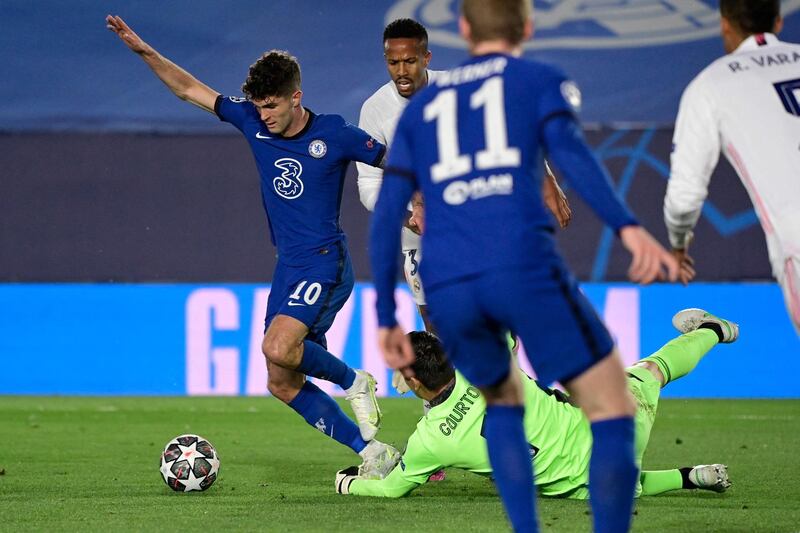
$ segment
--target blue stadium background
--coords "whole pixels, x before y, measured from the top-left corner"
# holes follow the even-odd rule
[[[434,69],[456,66],[467,54],[454,32],[456,2],[444,0],[240,1],[46,1],[0,0],[0,338],[0,393],[142,394],[186,394],[184,379],[146,386],[158,361],[170,361],[179,374],[187,358],[185,297],[197,287],[227,287],[236,293],[240,283],[268,284],[274,262],[251,155],[235,130],[172,96],[144,65],[106,30],[103,19],[108,12],[119,14],[147,41],[207,84],[226,94],[237,94],[248,66],[267,48],[288,49],[302,61],[306,105],[318,112],[337,113],[356,123],[361,102],[388,79],[382,62],[381,33],[387,21],[407,15],[424,22],[430,30]],[[525,54],[563,67],[579,84],[583,93],[583,119],[588,139],[613,175],[617,187],[646,226],[665,242],[661,206],[668,172],[671,129],[682,89],[697,72],[722,53],[715,0],[587,1],[536,0],[537,34]],[[667,339],[670,312],[689,305],[704,305],[743,321],[743,341],[704,363],[704,373],[675,393],[686,396],[800,396],[800,389],[786,377],[797,372],[800,343],[791,328],[769,270],[763,236],[747,196],[730,167],[723,162],[715,175],[697,233],[698,277],[707,284],[688,288],[665,286],[644,290],[635,315],[639,355],[645,355]],[[599,306],[604,293],[624,281],[628,258],[612,236],[574,196],[575,221],[559,237],[560,248]],[[358,279],[369,281],[366,255],[367,212],[359,205],[354,179],[348,179],[343,202],[343,224],[348,233]],[[783,0],[784,40],[800,42],[800,0]],[[357,366],[367,348],[348,340],[343,357]],[[144,363],[130,381],[107,379],[131,368],[123,363],[133,358]],[[42,338],[73,339],[57,352],[42,345]],[[136,331],[153,332],[137,339],[132,353],[120,339]],[[752,361],[767,358],[780,362],[755,374]],[[719,375],[730,376],[730,386],[707,387]],[[158,307],[173,306],[177,311],[163,317]],[[222,341],[211,332],[209,351]],[[98,343],[113,331],[113,341]]]

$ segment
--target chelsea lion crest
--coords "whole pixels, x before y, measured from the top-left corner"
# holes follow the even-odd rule
[[[325,156],[327,152],[327,146],[325,142],[321,140],[317,139],[312,141],[309,145],[308,151],[311,156],[315,158],[321,158]]]

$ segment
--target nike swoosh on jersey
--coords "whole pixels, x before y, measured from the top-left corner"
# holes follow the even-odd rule
[[[290,306],[303,306],[306,304],[295,302],[290,301],[288,304]]]
[[[272,139],[272,137],[263,135],[262,136],[261,132],[257,132],[255,136],[259,139]]]

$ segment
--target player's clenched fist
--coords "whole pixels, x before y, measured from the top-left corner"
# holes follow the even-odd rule
[[[409,367],[415,360],[415,356],[410,342],[400,326],[396,325],[392,328],[380,327],[378,333],[378,341],[379,347],[387,364],[390,368],[400,370],[404,376],[409,377],[413,376],[413,370]]]

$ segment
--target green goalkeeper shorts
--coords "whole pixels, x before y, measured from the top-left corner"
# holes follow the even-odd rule
[[[660,382],[647,370],[641,367],[628,367],[626,369],[628,387],[636,401],[637,409],[634,421],[635,429],[635,457],[637,465],[641,470],[642,459],[648,443],[651,430],[655,420],[661,387]],[[544,495],[570,498],[575,499],[589,499],[588,482],[588,457],[584,472],[583,484],[575,486],[570,490],[562,490],[557,494],[544,492]],[[641,495],[641,484],[637,479],[636,498]]]
[[[641,470],[642,459],[646,450],[653,425],[655,421],[661,387],[661,383],[651,372],[644,368],[633,366],[625,369],[627,374],[628,387],[635,399],[637,407],[635,418],[635,453],[637,465]],[[637,481],[636,497],[641,494],[641,486]]]

